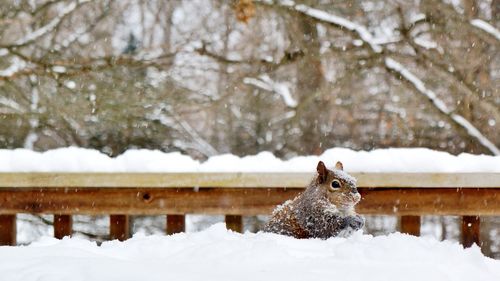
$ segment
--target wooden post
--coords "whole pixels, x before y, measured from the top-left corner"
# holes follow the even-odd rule
[[[70,236],[72,233],[72,216],[70,215],[54,215],[54,221],[53,225],[54,231],[54,237],[58,239],[61,239],[66,236]]]
[[[480,220],[479,216],[463,216],[462,219],[462,242],[463,246],[467,248],[472,246],[474,243],[480,246]]]
[[[117,239],[121,241],[123,241],[129,238],[129,216],[127,215],[110,215],[110,239],[112,240]]]
[[[169,235],[177,233],[180,233],[185,231],[185,216],[183,215],[167,215],[166,228],[166,233]]]
[[[242,216],[238,215],[226,215],[225,218],[226,225],[227,229],[232,230],[232,231],[242,233],[243,229],[243,227]]]
[[[420,216],[401,216],[401,232],[404,233],[416,236],[420,236],[420,228],[421,224],[420,220]]]
[[[16,245],[16,215],[0,215],[0,245],[12,245],[12,246]]]

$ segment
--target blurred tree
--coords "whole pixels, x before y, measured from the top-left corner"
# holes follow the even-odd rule
[[[357,149],[370,149],[378,147],[423,146],[456,153],[465,152],[497,154],[499,144],[498,134],[500,115],[498,33],[498,1],[465,0],[452,4],[431,0],[416,3],[393,1],[351,1],[347,2],[311,0],[291,1],[119,1],[71,0],[39,1],[3,1],[0,7],[0,145],[7,148],[24,147],[40,150],[71,145],[94,147],[114,156],[133,146],[180,151],[202,158],[221,152],[230,152],[241,155],[267,150],[285,158],[300,154],[316,154],[331,146],[345,146]]]

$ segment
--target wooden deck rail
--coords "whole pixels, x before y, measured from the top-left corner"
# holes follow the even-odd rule
[[[14,245],[16,236],[15,219],[17,213],[54,214],[54,236],[59,238],[72,233],[72,215],[78,214],[99,215],[110,215],[110,238],[123,240],[129,237],[129,215],[167,215],[166,232],[170,234],[183,231],[185,227],[184,214],[225,214],[228,228],[238,231],[242,231],[242,216],[262,214],[269,214],[275,206],[297,195],[311,179],[312,173],[106,173],[0,173],[0,245]],[[360,214],[396,215],[401,217],[401,231],[415,235],[420,235],[420,216],[425,215],[453,215],[462,216],[462,242],[466,247],[479,242],[479,217],[500,215],[500,173],[465,173],[457,174],[435,173],[354,173],[362,198],[356,209]]]

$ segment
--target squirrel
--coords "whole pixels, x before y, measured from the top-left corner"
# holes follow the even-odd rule
[[[341,162],[337,162],[333,170],[327,169],[322,161],[319,161],[317,168],[317,173],[311,182],[304,191],[292,200],[289,200],[275,208],[270,219],[264,227],[264,232],[268,232],[291,236],[298,238],[317,238],[326,239],[332,237],[347,237],[364,226],[364,218],[355,213],[354,206],[360,201],[361,197],[356,187],[356,179],[343,171],[343,166]]]

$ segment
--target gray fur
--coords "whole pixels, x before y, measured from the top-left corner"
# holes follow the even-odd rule
[[[329,201],[325,192],[317,186],[315,178],[305,191],[294,199],[286,202],[276,208],[270,220],[264,228],[264,231],[302,238],[320,238],[325,239],[338,236],[347,237],[364,226],[364,218],[358,215],[354,211],[354,206],[347,203],[341,206],[336,206]],[[329,170],[336,178],[341,179],[349,186],[355,190],[356,186],[356,179],[341,170]],[[359,193],[355,192],[351,196],[357,196],[359,202]]]

